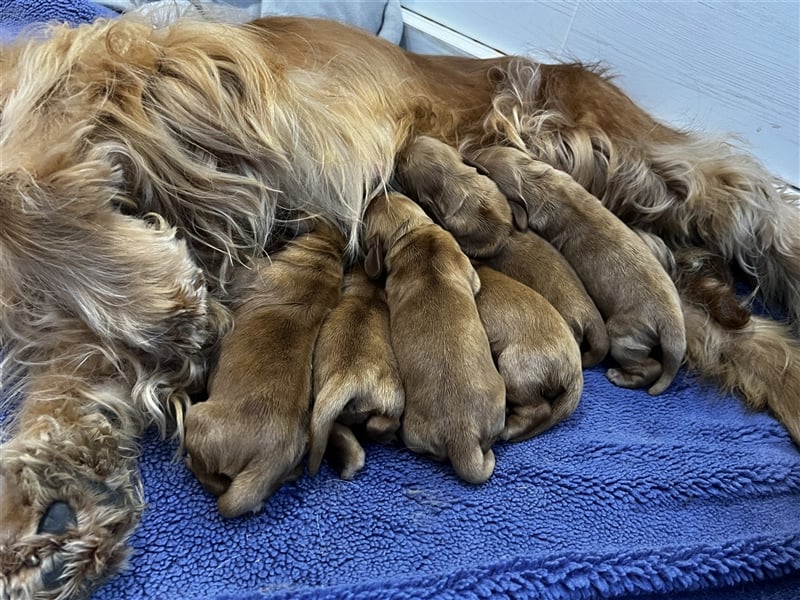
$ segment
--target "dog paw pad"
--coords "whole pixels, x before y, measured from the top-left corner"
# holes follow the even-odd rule
[[[72,526],[77,525],[77,518],[75,513],[66,502],[60,501],[56,501],[49,506],[39,522],[37,529],[37,534],[62,535]]]

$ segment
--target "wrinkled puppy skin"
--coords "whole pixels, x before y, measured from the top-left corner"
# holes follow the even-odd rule
[[[331,226],[318,221],[312,233],[299,236],[282,250],[257,261],[251,271],[240,273],[232,296],[240,300],[234,306],[234,328],[222,340],[218,360],[209,379],[208,400],[194,405],[188,410],[185,423],[186,434],[187,464],[208,491],[218,496],[218,508],[223,517],[233,517],[259,509],[263,501],[286,481],[299,475],[307,446],[312,392],[312,358],[317,335],[324,319],[339,300],[343,273],[344,237]]]
[[[566,173],[559,171],[515,148],[495,146],[477,151],[471,158],[487,170],[509,200],[517,220],[527,220],[529,227],[550,242],[568,261],[577,273],[606,322],[611,354],[621,367],[607,370],[607,377],[616,385],[633,388],[649,386],[648,392],[653,395],[663,392],[673,380],[682,362],[686,349],[684,321],[676,288],[664,269],[639,237]],[[650,354],[660,348],[660,360]]]
[[[548,242],[531,231],[513,233],[500,253],[488,260],[486,264],[533,289],[546,299],[559,313],[570,327],[577,342],[582,348],[582,363],[584,367],[591,367],[603,360],[609,349],[609,339],[603,319],[580,279],[566,259]]]
[[[433,223],[413,201],[401,194],[394,193],[373,199],[365,214],[366,272],[375,278],[385,271],[387,300],[389,307],[391,339],[406,392],[406,404],[401,433],[404,443],[413,451],[427,454],[439,460],[449,459],[456,473],[465,481],[479,483],[486,481],[494,470],[495,458],[491,447],[503,431],[505,411],[505,385],[493,362],[488,339],[479,317],[474,297],[481,285],[476,272],[451,235]]]
[[[445,143],[427,136],[418,136],[412,140],[400,155],[395,170],[395,177],[405,192],[419,203],[432,219],[453,235],[466,255],[476,259],[488,258],[498,253],[512,231],[511,210],[505,197],[494,182],[480,169],[474,165],[466,163],[458,151]]]
[[[324,321],[319,333],[313,359],[314,381],[314,402],[310,431],[309,471],[314,475],[318,471],[329,437],[335,433],[332,429],[337,420],[348,425],[363,424],[369,437],[375,441],[384,442],[394,439],[404,409],[405,395],[390,338],[389,315],[384,289],[368,278],[361,265],[357,265],[345,277],[344,290],[340,301]],[[345,434],[339,430],[338,435],[340,439]]]
[[[579,403],[583,387],[583,379],[580,350],[569,327],[561,316],[544,297],[525,285],[487,266],[478,266],[477,271],[481,281],[481,288],[476,297],[477,307],[501,375],[505,381],[507,414],[505,427],[501,438],[506,441],[523,441],[548,429],[572,414]]]

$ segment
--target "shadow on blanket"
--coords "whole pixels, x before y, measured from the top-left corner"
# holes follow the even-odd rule
[[[582,404],[569,420],[548,433],[524,443],[497,447],[499,469],[488,483],[476,487],[459,482],[449,468],[396,448],[368,446],[366,468],[352,483],[339,480],[326,466],[316,478],[304,477],[278,491],[259,515],[223,522],[214,502],[184,466],[171,461],[175,449],[152,434],[143,441],[141,462],[148,509],[132,541],[134,551],[129,568],[95,594],[95,600],[235,598],[239,600],[260,598],[535,597],[559,599],[668,597],[684,600],[790,599],[800,587],[800,455],[781,426],[769,415],[748,413],[742,404],[682,376],[659,398],[608,384],[601,366],[587,372]],[[49,16],[80,22],[100,13],[89,2],[37,2],[3,1],[4,31]],[[16,21],[9,19],[8,5],[20,10]]]

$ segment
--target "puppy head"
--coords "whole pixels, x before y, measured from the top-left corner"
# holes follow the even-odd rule
[[[454,236],[465,253],[470,257],[480,259],[496,255],[505,243],[512,230],[512,211],[505,197],[483,169],[477,164],[464,160],[456,149],[433,138],[420,135],[407,147],[396,167],[397,180],[437,222]]]
[[[402,194],[393,192],[374,198],[367,207],[364,216],[364,249],[366,257],[364,263],[365,272],[372,279],[379,279],[384,271],[386,256],[400,237],[417,227],[433,224],[425,212],[410,199]]]

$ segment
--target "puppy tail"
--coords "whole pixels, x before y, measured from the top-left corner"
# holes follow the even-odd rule
[[[488,480],[495,468],[495,457],[491,448],[484,453],[477,439],[465,434],[459,435],[457,440],[448,443],[447,448],[451,463],[457,475],[462,479],[470,483],[479,484]]]
[[[662,365],[662,372],[659,378],[648,390],[649,395],[659,395],[667,389],[676,376],[683,362],[687,348],[686,331],[685,323],[678,323],[676,324],[670,324],[669,329],[662,328],[661,333]]]
[[[334,423],[350,400],[354,397],[357,391],[354,387],[334,378],[326,382],[316,396],[312,413],[310,429],[309,471],[311,475],[316,475],[320,467]]]
[[[727,329],[711,318],[705,310],[698,306],[686,303],[684,307],[687,333],[687,365],[689,369],[721,386],[723,390],[739,396],[749,407],[760,410],[769,409],[786,428],[796,444],[800,447],[800,343],[793,338],[788,325],[755,315],[744,328],[737,330]]]
[[[582,366],[585,368],[590,368],[600,363],[608,353],[610,348],[610,344],[607,330],[603,321],[601,318],[591,321],[584,331],[584,339],[582,345]]]

